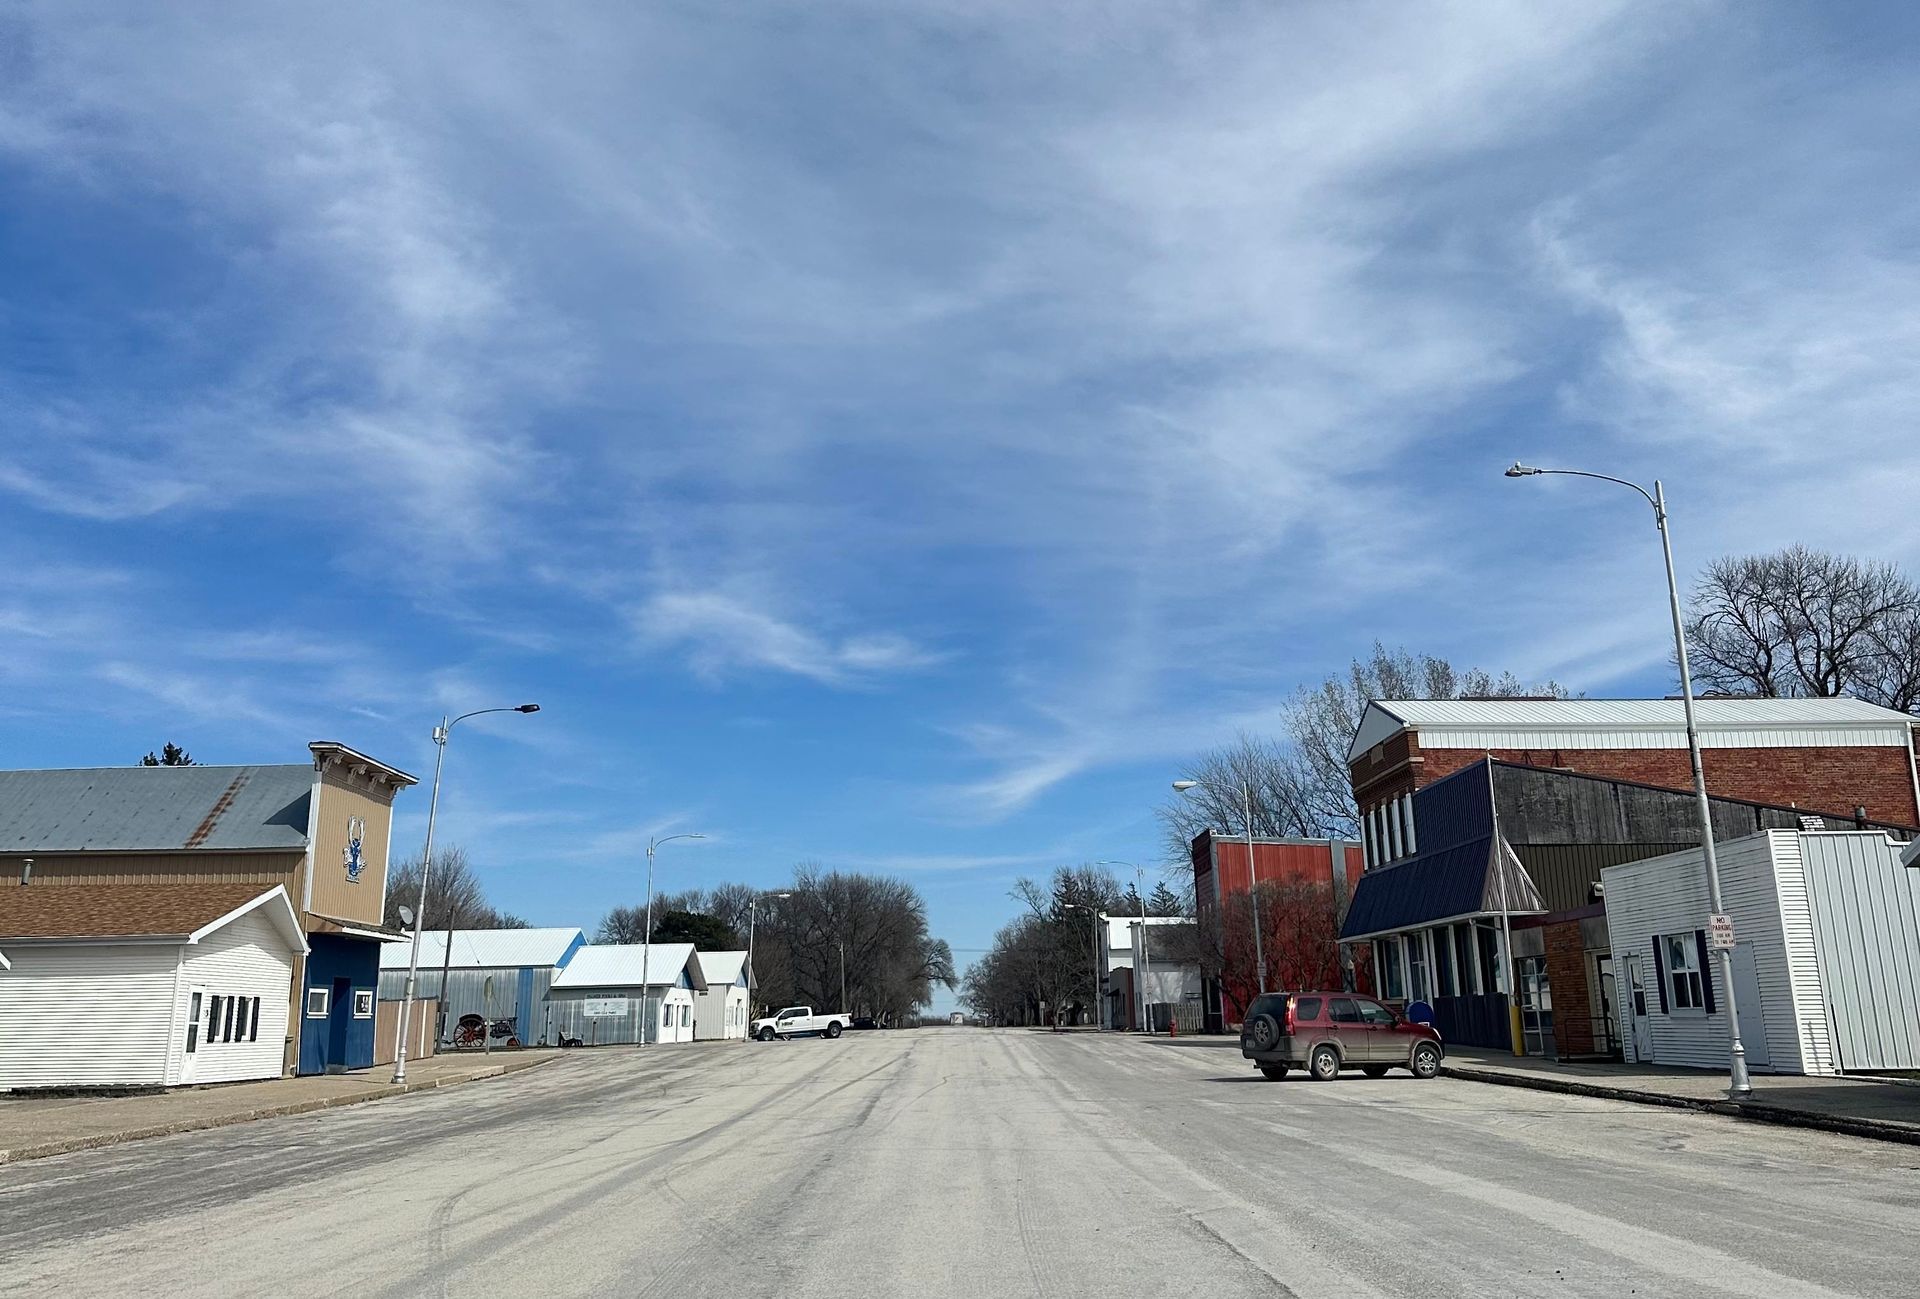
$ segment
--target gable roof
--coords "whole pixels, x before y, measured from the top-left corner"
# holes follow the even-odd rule
[[[304,851],[307,843],[308,810],[315,776],[311,763],[263,766],[129,767],[0,771],[0,854],[207,850]]]
[[[736,983],[745,969],[748,953],[741,951],[705,951],[697,953],[702,975],[709,986],[724,986]]]
[[[466,969],[563,966],[585,942],[583,931],[577,928],[453,930],[452,969]],[[441,969],[445,963],[448,932],[428,929],[420,933],[419,965],[421,969]],[[383,944],[380,954],[381,969],[407,969],[411,954],[411,942]]]
[[[705,987],[707,982],[693,944],[687,943],[655,943],[650,945],[636,944],[592,944],[581,947],[549,986],[556,988],[577,988],[666,986],[675,985],[684,969],[695,988]],[[641,974],[645,955],[645,977]]]
[[[114,939],[171,940],[192,945],[252,911],[263,910],[293,948],[303,952],[308,948],[284,887],[222,882],[178,885],[33,885],[0,889],[0,937],[16,943]]]
[[[1371,700],[1364,710],[1349,749],[1350,763],[1403,728],[1421,731],[1423,748],[1613,747],[1668,747],[1676,737],[1684,748],[1684,702],[1679,699],[1458,699],[1454,700]],[[1852,697],[1827,698],[1702,698],[1695,702],[1703,743],[1712,747],[1787,747],[1821,744],[1896,746],[1908,744],[1912,717]],[[1446,743],[1429,743],[1429,737],[1445,737]]]

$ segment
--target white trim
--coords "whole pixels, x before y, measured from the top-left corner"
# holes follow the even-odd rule
[[[1498,919],[1502,913],[1497,910],[1481,910],[1443,918],[1418,922],[1414,924],[1365,933],[1341,936],[1340,942],[1352,942],[1367,941],[1391,935],[1411,935],[1427,931],[1433,928],[1485,918]],[[1543,909],[1531,910],[1510,909],[1506,914],[1513,916],[1545,915],[1550,913]]]
[[[331,988],[323,986],[309,986],[304,989],[301,1020],[327,1020],[331,1015]],[[321,1010],[316,1014],[313,1009],[313,999],[317,994],[321,999]]]
[[[393,828],[395,817],[393,803],[399,791],[395,789],[393,798],[389,798],[387,805],[388,824],[386,828],[385,843],[383,851],[382,886],[380,892],[380,905],[378,913],[382,918],[382,923],[387,914],[386,907],[387,896],[391,881]]]
[[[323,765],[316,760],[310,796],[310,803],[303,866],[302,892],[299,912],[300,916],[310,916],[312,909],[313,876],[315,864],[315,853],[323,780]]]
[[[183,1053],[182,1073],[185,1071],[184,1041],[181,1035],[184,1027],[184,1014],[188,1001],[185,994],[188,990],[184,974],[186,947],[181,945],[176,958],[168,1034],[162,1050],[162,1078],[169,1085],[176,1081],[171,1069],[172,1051],[176,1044],[181,1044]]]
[[[273,899],[279,898],[283,905],[275,913],[274,917],[284,935],[296,944],[300,953],[305,954],[310,950],[282,885],[275,885],[250,901],[212,921],[186,936],[185,943],[196,944],[211,934],[263,905],[270,906]]]

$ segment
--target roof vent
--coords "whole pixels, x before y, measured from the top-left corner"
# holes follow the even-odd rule
[[[33,857],[24,858],[19,884],[23,887],[27,886],[30,882],[34,861]]]

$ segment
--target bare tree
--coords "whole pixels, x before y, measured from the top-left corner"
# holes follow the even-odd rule
[[[1920,586],[1894,565],[1793,546],[1771,554],[1725,557],[1710,565],[1694,586],[1686,615],[1690,657],[1697,680],[1706,690],[1771,697],[1830,697],[1848,694],[1904,712],[1920,711]]]
[[[1358,823],[1347,763],[1348,748],[1369,699],[1434,699],[1526,696],[1565,697],[1566,689],[1553,682],[1526,687],[1512,674],[1459,669],[1445,659],[1387,648],[1376,641],[1368,658],[1352,660],[1347,671],[1297,691],[1285,710],[1285,741],[1265,740],[1242,733],[1232,743],[1201,755],[1187,770],[1200,786],[1163,804],[1159,812],[1168,864],[1175,867],[1186,864],[1192,840],[1205,828],[1232,835],[1246,833],[1243,786],[1252,787],[1254,832],[1259,836],[1354,837]]]
[[[423,930],[528,928],[525,919],[495,909],[487,900],[484,887],[463,846],[451,843],[436,849],[429,877],[425,911],[419,921]],[[400,907],[415,908],[419,898],[421,859],[417,854],[390,867],[384,917],[388,929],[407,928],[399,914]]]

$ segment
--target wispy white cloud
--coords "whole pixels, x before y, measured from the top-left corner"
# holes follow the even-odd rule
[[[633,626],[644,642],[657,647],[684,649],[694,670],[715,681],[740,671],[768,670],[804,677],[829,685],[851,685],[883,675],[925,668],[940,657],[893,633],[847,635],[836,638],[804,629],[742,599],[714,591],[700,592],[662,592],[646,600],[632,613]]]

